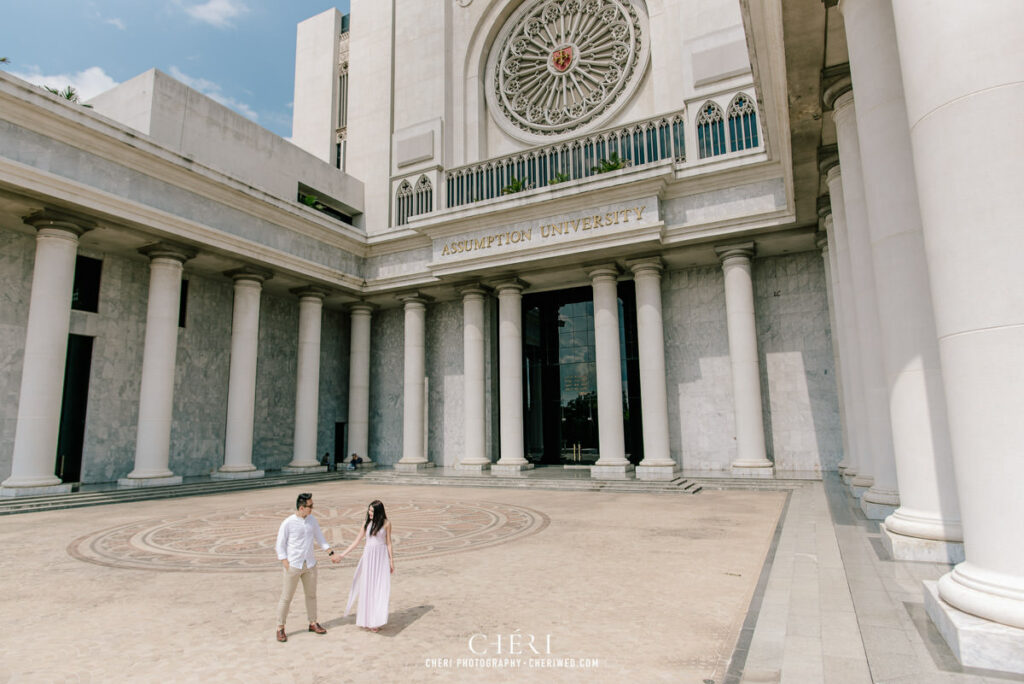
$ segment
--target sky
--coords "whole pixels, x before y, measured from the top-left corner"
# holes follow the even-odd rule
[[[0,56],[10,60],[0,67],[11,74],[33,83],[62,89],[69,84],[79,92],[82,101],[155,67],[281,136],[291,136],[296,26],[301,21],[333,7],[347,14],[350,0],[101,0],[0,0]]]

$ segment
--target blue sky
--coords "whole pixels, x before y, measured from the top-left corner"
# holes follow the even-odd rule
[[[0,57],[7,57],[11,63],[1,65],[7,72],[34,83],[61,88],[72,84],[85,100],[154,66],[284,137],[291,135],[296,23],[333,7],[347,14],[350,0],[112,0],[6,0],[0,16]]]

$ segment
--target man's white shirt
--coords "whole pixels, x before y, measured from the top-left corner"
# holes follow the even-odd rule
[[[279,560],[287,559],[291,566],[300,569],[304,566],[310,568],[316,565],[313,546],[314,541],[318,542],[325,551],[331,547],[326,541],[318,523],[312,514],[302,519],[297,514],[293,514],[283,521],[279,529],[276,545],[277,556]]]

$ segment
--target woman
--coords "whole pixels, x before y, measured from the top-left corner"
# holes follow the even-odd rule
[[[358,536],[346,550],[339,555],[343,558],[366,537],[366,543],[363,555],[358,563],[353,579],[345,614],[350,612],[353,602],[359,597],[356,625],[376,632],[387,622],[390,592],[390,576],[394,571],[393,554],[391,536],[391,523],[387,518],[384,506],[381,501],[375,500],[369,504],[363,526]]]

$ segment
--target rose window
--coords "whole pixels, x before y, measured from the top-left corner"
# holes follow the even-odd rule
[[[518,138],[533,141],[571,132],[580,132],[594,128],[614,114],[638,85],[647,63],[649,52],[647,15],[641,0],[528,0],[510,18],[494,43],[488,65],[490,78],[487,94],[488,103],[502,129]]]

